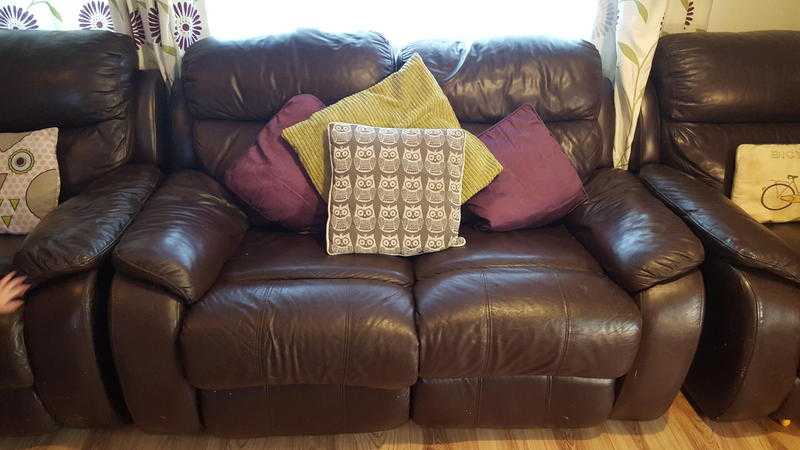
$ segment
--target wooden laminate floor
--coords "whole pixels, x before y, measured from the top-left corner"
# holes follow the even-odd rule
[[[795,423],[786,428],[768,419],[752,421],[719,423],[700,418],[681,395],[675,402],[668,413],[660,419],[649,422],[633,422],[609,421],[598,427],[575,430],[559,430],[537,429],[513,430],[462,429],[444,430],[423,429],[411,422],[395,430],[364,434],[328,436],[280,437],[255,439],[229,440],[206,436],[150,436],[130,427],[114,430],[63,430],[51,435],[32,438],[12,438],[0,439],[0,450],[24,448],[47,449],[185,449],[189,450],[218,449],[369,449],[373,448],[406,449],[440,448],[445,449],[800,449],[800,429]]]

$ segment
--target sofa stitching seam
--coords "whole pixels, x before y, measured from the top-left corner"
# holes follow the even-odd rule
[[[568,302],[562,286],[561,280],[557,273],[553,272],[555,278],[557,283],[563,306],[565,322],[563,343],[560,350],[559,358],[555,373],[556,374],[560,374],[565,360],[571,335],[571,323]]]
[[[522,268],[558,270],[593,274],[602,275],[606,275],[600,270],[595,270],[588,268],[582,268],[558,266],[543,264],[520,263],[522,264],[505,264],[485,265],[478,267],[472,267],[456,268],[433,273],[429,275],[425,275],[421,277],[417,277],[418,280],[423,280],[430,279],[456,272],[474,271],[484,271],[487,269],[491,269]]]
[[[487,329],[487,333],[485,341],[484,361],[483,374],[488,375],[491,356],[492,332],[491,298],[489,293],[485,271],[481,272],[485,299],[485,315]]]

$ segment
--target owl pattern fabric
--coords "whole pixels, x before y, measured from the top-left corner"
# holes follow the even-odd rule
[[[0,234],[26,234],[33,230],[43,217],[57,207],[60,193],[60,177],[56,151],[58,136],[58,128],[48,128],[34,131],[15,133],[0,133]]]
[[[465,131],[458,129],[412,129],[382,128],[362,125],[333,122],[328,125],[327,142],[330,157],[331,185],[328,204],[327,251],[331,255],[361,253],[409,256],[443,250],[450,247],[465,245],[465,239],[458,235],[461,218],[461,194],[464,164]]]

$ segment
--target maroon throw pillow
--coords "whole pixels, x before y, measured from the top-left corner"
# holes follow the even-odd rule
[[[493,231],[504,231],[545,225],[564,216],[586,199],[582,182],[571,162],[532,106],[526,103],[478,136],[502,165],[504,170],[485,188],[472,197],[467,203],[467,209],[485,221],[480,226]]]
[[[315,228],[321,228],[326,212],[325,203],[313,186],[292,147],[280,135],[284,129],[309,118],[312,114],[324,108],[324,104],[312,95],[302,94],[291,97],[258,134],[255,144],[246,152],[231,164],[225,174],[225,183],[228,188],[267,220],[294,231],[305,231]]]

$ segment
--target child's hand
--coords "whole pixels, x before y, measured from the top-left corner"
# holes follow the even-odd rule
[[[17,276],[16,272],[12,271],[0,279],[0,314],[8,314],[14,312],[22,305],[22,297],[31,286],[25,283],[26,277],[22,276]]]

